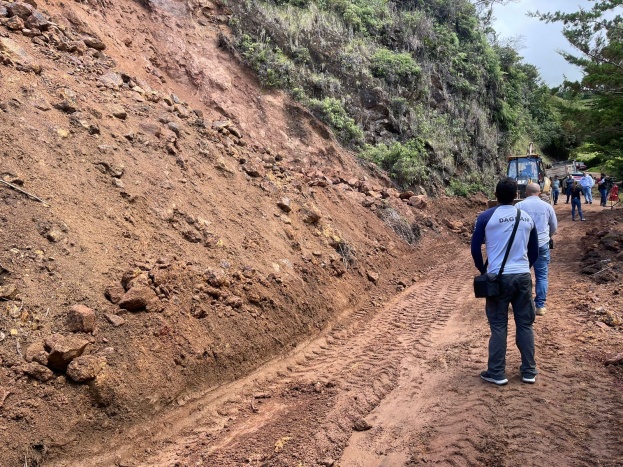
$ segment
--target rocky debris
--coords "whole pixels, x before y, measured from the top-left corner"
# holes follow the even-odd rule
[[[464,226],[462,222],[460,221],[454,221],[450,220],[447,218],[443,218],[442,222],[452,231],[456,233],[460,233],[462,230]]]
[[[89,342],[89,341],[76,335],[64,336],[60,334],[53,334],[45,339],[45,348],[49,351],[48,360],[48,367],[52,369],[64,372],[71,361],[76,358],[82,355]]]
[[[137,285],[132,287],[126,292],[118,303],[119,307],[133,312],[140,311],[146,309],[152,300],[157,300],[157,296],[152,288],[144,285]]]
[[[41,364],[34,362],[24,364],[23,369],[24,374],[26,374],[41,382],[46,382],[54,378],[54,372],[47,367]]]
[[[326,467],[333,467],[335,464],[335,460],[328,458],[324,459],[322,459],[317,461],[318,465],[320,465]]]
[[[5,37],[0,37],[0,63],[11,64],[25,71],[31,71],[37,74],[41,73],[42,67],[31,55],[26,52],[27,51],[14,41]]]
[[[114,327],[118,327],[124,324],[125,320],[120,316],[110,313],[106,313],[104,316]]]
[[[106,363],[105,357],[93,355],[85,355],[77,357],[69,363],[66,372],[67,376],[76,382],[86,382],[95,379],[96,377],[104,367]]]
[[[67,327],[69,331],[76,332],[94,332],[96,317],[94,310],[82,304],[78,304],[71,307],[67,317]]]

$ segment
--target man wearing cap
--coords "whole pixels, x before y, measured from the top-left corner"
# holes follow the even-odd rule
[[[526,187],[526,199],[516,204],[517,207],[528,213],[534,221],[538,236],[539,251],[538,258],[534,264],[535,282],[535,299],[536,315],[541,316],[546,314],[546,302],[548,286],[548,267],[550,260],[550,242],[551,238],[557,229],[557,220],[555,212],[552,206],[548,203],[540,199],[540,186],[536,183],[529,183]]]

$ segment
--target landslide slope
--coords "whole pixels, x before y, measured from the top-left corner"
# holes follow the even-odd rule
[[[422,195],[407,204],[383,177],[365,167],[337,144],[329,131],[306,111],[280,94],[261,90],[252,74],[216,44],[228,11],[189,1],[99,1],[87,2],[0,2],[0,150],[2,183],[0,194],[0,422],[2,465],[37,465],[106,439],[107,435],[152,417],[173,404],[185,404],[191,391],[233,380],[323,329],[329,322],[354,309],[375,306],[409,284],[425,270],[427,236],[466,235],[476,203],[466,209],[444,199],[432,204]]]

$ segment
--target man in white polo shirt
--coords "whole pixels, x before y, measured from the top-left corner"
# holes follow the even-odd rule
[[[557,220],[555,212],[552,206],[548,203],[540,199],[540,186],[536,183],[531,183],[526,186],[526,199],[516,204],[516,206],[527,212],[534,221],[537,229],[539,248],[539,253],[538,258],[534,264],[535,282],[535,299],[536,315],[541,316],[546,315],[546,303],[548,287],[548,266],[550,262],[550,241],[557,229]]]
[[[501,275],[499,275],[500,293],[497,297],[486,297],[486,314],[490,327],[488,368],[479,375],[485,381],[498,385],[507,384],[508,380],[505,373],[509,303],[513,305],[513,312],[516,328],[516,344],[521,354],[520,379],[525,383],[535,383],[537,371],[536,367],[533,325],[535,318],[534,304],[532,298],[532,278],[529,269],[538,257],[538,237],[534,222],[525,211],[520,210],[520,220]],[[517,191],[517,182],[513,179],[507,178],[500,181],[496,187],[496,195],[499,205],[484,212],[478,216],[471,242],[471,253],[476,267],[483,275],[485,272],[498,274],[504,259],[517,216],[518,210],[513,204]],[[488,267],[484,263],[481,247],[485,243],[488,260]]]

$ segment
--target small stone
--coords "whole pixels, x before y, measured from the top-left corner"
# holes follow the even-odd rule
[[[31,5],[23,2],[15,2],[11,3],[4,3],[4,5],[8,11],[10,17],[17,16],[22,19],[26,19],[33,13],[34,9]]]
[[[125,319],[117,315],[110,313],[108,313],[104,315],[107,320],[115,327],[119,327],[125,323]]]
[[[366,271],[367,277],[370,281],[376,284],[378,281],[380,277],[381,276],[377,273],[369,270],[370,271]]]
[[[116,105],[118,106],[114,106],[111,110],[112,115],[117,118],[123,120],[127,119],[127,113],[125,109],[120,105]]]
[[[292,208],[291,207],[291,202],[289,198],[287,197],[283,197],[277,204],[280,209],[287,213],[291,212]]]
[[[69,378],[76,382],[86,382],[95,379],[102,369],[104,368],[106,361],[104,357],[92,355],[86,355],[75,358],[68,366],[66,373]]]
[[[118,303],[119,307],[131,311],[139,311],[145,309],[152,299],[157,298],[156,293],[149,286],[137,285],[129,289],[124,295]]]
[[[15,284],[5,284],[1,286],[0,287],[0,299],[6,300],[10,300],[14,299],[18,292],[17,287]]]
[[[54,378],[54,373],[47,367],[35,362],[24,365],[23,370],[24,374],[26,374],[41,382],[46,382]]]
[[[98,38],[90,36],[87,36],[82,39],[85,44],[87,47],[92,48],[99,51],[102,51],[106,49],[106,46],[102,40]]]
[[[357,419],[353,424],[353,429],[360,432],[370,430],[372,427],[368,422],[363,419]]]
[[[67,317],[67,326],[70,331],[75,332],[91,332],[94,330],[96,317],[94,310],[82,304],[78,304],[71,307]]]
[[[66,369],[68,364],[74,359],[81,355],[89,343],[89,341],[76,335],[65,336],[58,334],[52,334],[45,339],[45,347],[49,350],[48,365],[51,369],[62,371]]]

